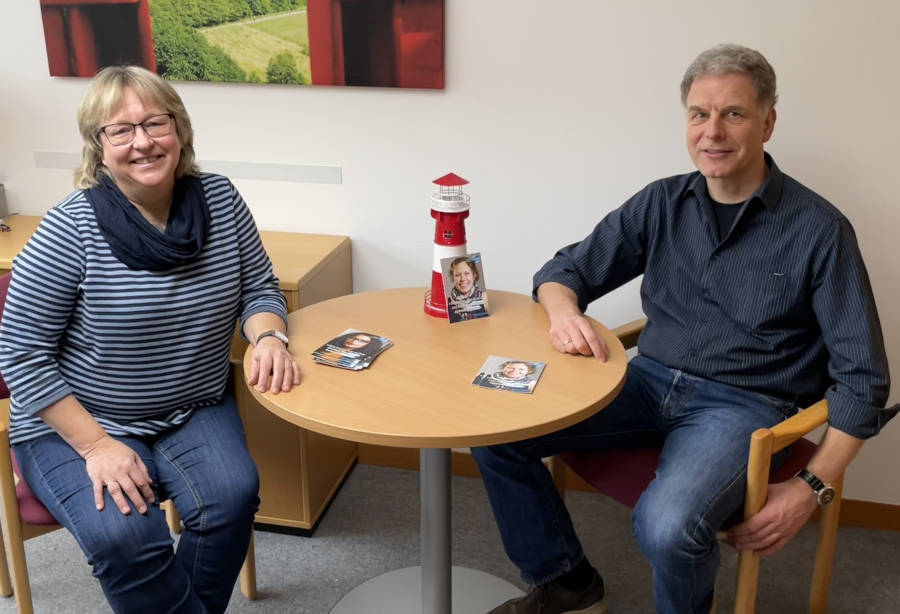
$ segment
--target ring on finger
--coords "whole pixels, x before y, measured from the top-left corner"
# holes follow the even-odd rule
[[[572,343],[572,339],[568,339],[562,343],[564,344],[562,345],[566,346]]]

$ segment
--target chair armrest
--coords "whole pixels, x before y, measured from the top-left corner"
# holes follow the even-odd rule
[[[813,405],[800,411],[789,419],[774,426],[769,429],[774,436],[772,450],[773,454],[783,449],[820,426],[827,423],[828,415],[828,407],[827,400],[822,399]]]
[[[753,432],[750,439],[750,448],[748,456],[747,477],[744,519],[749,518],[760,510],[765,502],[772,455],[791,444],[827,421],[827,401],[823,399],[808,408],[800,411],[794,416],[770,428],[760,428]]]
[[[611,329],[611,332],[617,336],[622,343],[626,350],[636,346],[638,338],[647,321],[647,318],[641,318]]]
[[[823,399],[808,408],[800,411],[794,416],[770,428],[759,429],[752,433],[748,461],[744,519],[748,519],[761,510],[766,501],[772,454],[784,448],[826,422],[828,410],[827,401]],[[818,553],[812,593],[812,603],[820,602],[819,593],[828,592],[820,587],[827,585],[831,567],[830,559],[833,555],[834,537],[836,533],[843,476],[834,482],[838,499],[824,511],[820,531],[820,548],[824,542],[830,551],[827,564],[820,567]],[[753,551],[743,550],[739,554],[738,573],[738,583],[735,595],[735,612],[754,612],[759,566],[759,558]],[[817,608],[810,608],[811,612],[825,611],[824,605]],[[828,539],[822,538],[827,533]]]

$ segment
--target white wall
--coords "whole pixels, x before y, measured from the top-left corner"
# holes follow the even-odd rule
[[[440,91],[177,83],[195,124],[200,159],[342,166],[343,185],[236,180],[262,229],[349,234],[353,240],[355,290],[429,284],[433,222],[429,216],[430,181],[451,170],[471,180],[472,213],[467,225],[470,249],[485,255],[487,287],[528,292],[532,273],[560,246],[583,237],[604,214],[654,178],[693,170],[685,150],[678,87],[683,70],[699,51],[720,42],[738,42],[760,49],[775,66],[779,79],[778,123],[769,149],[784,170],[832,200],[854,222],[875,289],[895,378],[900,367],[900,323],[895,315],[900,267],[894,248],[900,219],[896,205],[898,72],[900,3],[833,0],[707,2],[701,0],[610,2],[590,0],[446,0],[446,90]],[[32,151],[80,152],[74,114],[88,81],[48,77],[38,1],[6,2],[0,12],[0,175],[13,210],[41,214],[71,189],[70,172],[36,168]],[[900,481],[883,479],[897,463],[900,419],[867,445],[849,472],[847,496],[900,505]],[[591,308],[590,314],[613,326],[641,315],[634,282]]]

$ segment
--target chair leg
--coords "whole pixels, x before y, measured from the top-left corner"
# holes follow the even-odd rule
[[[755,612],[756,589],[758,583],[759,567],[759,557],[748,551],[740,551],[739,556],[734,614],[752,614]]]
[[[252,530],[247,555],[240,573],[240,586],[242,594],[249,600],[255,600],[257,597],[257,585],[255,561],[255,542]]]
[[[18,614],[33,614],[33,606],[25,556],[23,528],[18,509],[18,502],[15,492],[15,485],[7,434],[5,424],[0,431],[0,492],[2,492],[2,528],[7,540],[8,569],[11,573],[12,591],[15,597]]]
[[[820,520],[818,537],[810,595],[810,614],[823,614],[827,613],[827,607],[837,534],[840,509],[842,499],[843,475],[834,483],[835,497],[831,503],[823,508]]]
[[[22,539],[21,524],[16,532],[15,528],[8,530],[9,538],[9,555],[13,589],[18,614],[33,614],[33,605],[24,547],[24,543]]]
[[[546,465],[552,476],[554,482],[561,498],[565,501],[566,489],[566,474],[567,468],[561,457],[557,455],[544,460]]]
[[[172,500],[167,500],[161,504],[165,511],[166,519],[170,532],[177,534],[181,533],[183,529],[178,511],[177,511]]]
[[[13,589],[10,577],[10,573],[6,550],[4,546],[3,533],[4,532],[0,531],[0,595],[7,598],[13,594]]]
[[[758,429],[751,437],[750,452],[748,458],[747,481],[744,515],[745,520],[757,513],[763,506],[766,500],[768,481],[774,438],[772,431],[768,429]],[[751,551],[742,550],[739,554],[734,614],[754,614],[759,571],[759,557]]]

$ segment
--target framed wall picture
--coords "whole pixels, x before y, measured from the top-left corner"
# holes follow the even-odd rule
[[[39,0],[51,76],[92,77],[100,68],[115,64],[138,64],[172,80],[264,83],[301,85],[364,86],[443,89],[444,85],[444,0]]]

